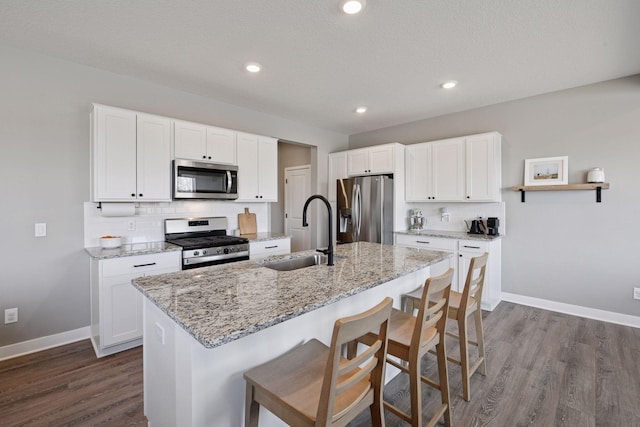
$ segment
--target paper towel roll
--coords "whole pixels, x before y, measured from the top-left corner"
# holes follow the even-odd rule
[[[101,202],[101,208],[102,216],[109,217],[118,217],[135,216],[135,203],[109,203]]]

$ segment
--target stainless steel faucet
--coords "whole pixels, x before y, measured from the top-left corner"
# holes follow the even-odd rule
[[[328,247],[326,250],[320,249],[316,250],[328,256],[327,265],[331,266],[334,265],[333,257],[332,218],[332,210],[331,206],[329,202],[326,198],[321,195],[316,194],[308,198],[304,205],[303,212],[302,227],[308,227],[307,218],[307,209],[310,202],[314,199],[320,199],[326,206],[328,210],[328,234],[329,240]]]

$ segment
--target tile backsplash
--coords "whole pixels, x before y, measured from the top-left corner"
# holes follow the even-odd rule
[[[244,208],[248,207],[251,213],[256,213],[258,231],[268,231],[270,222],[270,212],[268,203],[238,203],[226,201],[176,201],[161,203],[135,203],[135,215],[120,217],[103,217],[98,203],[90,202],[84,202],[84,247],[95,247],[100,245],[99,238],[105,235],[115,235],[124,237],[124,243],[134,243],[160,241],[164,241],[164,220],[170,218],[185,218],[209,216],[218,216],[227,217],[228,224],[226,232],[231,233],[238,228],[237,213],[244,213]]]
[[[458,231],[467,231],[468,229],[464,221],[467,221],[481,217],[485,222],[488,217],[498,217],[500,221],[499,232],[502,235],[506,234],[505,202],[496,202],[493,203],[407,203],[406,222],[407,229],[409,228],[410,222],[410,209],[421,209],[424,217],[426,217],[426,224],[424,229],[431,230]],[[442,216],[441,209],[448,208],[448,220]]]

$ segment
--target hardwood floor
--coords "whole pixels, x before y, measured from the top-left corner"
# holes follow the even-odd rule
[[[97,360],[89,339],[79,342],[0,362],[0,426],[147,426],[147,421],[143,414],[142,351],[141,347]]]
[[[471,379],[471,402],[462,400],[460,368],[453,364],[448,364],[454,426],[640,426],[640,329],[628,327],[502,302],[492,313],[484,313],[484,322],[488,369],[487,377],[476,373]],[[97,360],[88,340],[6,361],[0,363],[0,426],[143,426],[147,423],[143,413],[142,376],[142,350],[138,348]],[[399,375],[385,387],[385,399],[408,411],[408,381],[406,375]],[[435,410],[439,397],[435,391],[425,386],[423,390],[423,410],[426,416]],[[435,378],[435,356],[427,355],[424,362],[425,374]],[[354,427],[369,426],[369,415],[365,410],[350,426]],[[386,415],[387,427],[407,426],[388,411]],[[450,338],[448,352],[457,355],[457,342]]]

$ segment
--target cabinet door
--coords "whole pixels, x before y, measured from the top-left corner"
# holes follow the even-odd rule
[[[103,278],[100,291],[100,309],[102,314],[101,319],[101,345],[106,347],[142,337],[142,294],[132,286],[131,280],[143,276],[143,274],[129,274]]]
[[[237,143],[238,183],[238,197],[237,201],[259,201],[258,180],[258,136],[253,134],[237,133]]]
[[[143,114],[137,114],[137,199],[145,201],[171,201],[171,121],[166,118]]]
[[[216,163],[236,165],[236,132],[231,130],[213,127],[207,127],[206,134],[206,147],[207,159]]]
[[[433,200],[440,201],[464,201],[464,138],[457,139],[447,140],[432,143],[432,158]]]
[[[126,201],[135,200],[136,196],[136,116],[135,112],[99,106],[95,106],[93,114],[93,151],[94,201]]]
[[[369,148],[369,173],[374,173],[381,174],[394,172],[394,146],[376,146]]]
[[[431,144],[427,143],[421,143],[407,146],[405,152],[405,169],[406,179],[405,194],[407,202],[417,202],[431,200],[433,192],[432,187],[431,150]]]
[[[500,162],[500,143],[498,134],[484,134],[466,138],[466,199],[470,201],[501,201],[500,185],[501,187],[500,171],[501,167]]]
[[[337,200],[337,180],[346,178],[348,177],[347,168],[347,152],[329,153],[328,178],[328,200],[334,202]]]
[[[489,251],[488,244],[485,242],[481,242],[470,240],[461,240],[459,243],[458,270],[458,284],[459,292],[463,292],[468,272],[471,259]],[[488,266],[485,270],[485,281],[483,291],[483,300],[485,299],[487,291],[489,287],[489,269]]]
[[[277,139],[263,136],[258,136],[258,193],[260,201],[267,202],[277,202],[278,196],[278,148]]]
[[[207,160],[206,149],[206,126],[194,123],[181,121],[175,121],[174,128],[175,142],[175,157],[178,158],[196,160]]]
[[[358,175],[362,175],[369,172],[369,153],[368,149],[360,149],[358,150],[351,150],[347,152],[347,171],[349,176]]]

